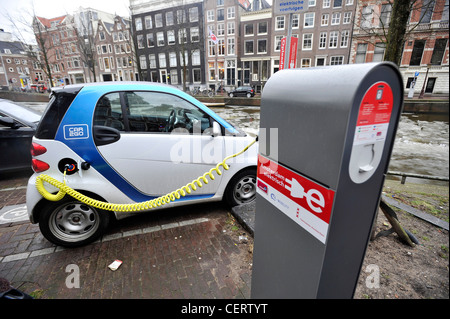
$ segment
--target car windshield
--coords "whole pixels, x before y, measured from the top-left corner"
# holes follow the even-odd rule
[[[4,100],[0,100],[0,111],[13,117],[19,120],[22,120],[31,123],[37,123],[40,121],[41,115],[36,112],[27,108]]]

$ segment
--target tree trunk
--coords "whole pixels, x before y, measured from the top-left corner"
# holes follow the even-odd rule
[[[393,4],[391,18],[386,43],[385,61],[390,61],[400,65],[405,39],[406,30],[411,11],[411,0],[395,0]]]

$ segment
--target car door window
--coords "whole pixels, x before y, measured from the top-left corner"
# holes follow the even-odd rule
[[[114,128],[120,131],[125,131],[125,127],[124,120],[122,113],[120,98],[120,94],[117,92],[111,93],[104,96],[98,101],[95,111],[94,116],[94,125],[106,126]]]
[[[134,132],[169,133],[202,133],[211,126],[209,116],[190,103],[176,96],[170,94],[158,92],[124,92],[124,98],[126,105],[127,115],[130,131]]]

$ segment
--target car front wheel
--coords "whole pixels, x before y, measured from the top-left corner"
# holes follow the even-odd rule
[[[251,96],[252,98],[251,93],[247,93],[247,98],[251,98]]]
[[[39,224],[39,228],[46,239],[55,244],[66,247],[75,247],[85,245],[94,241],[102,235],[107,227],[109,222],[109,212],[97,209],[71,198],[67,197],[57,202],[49,202],[44,208],[40,217]]]
[[[235,94],[231,93],[230,92],[229,97],[233,98],[231,97],[234,97],[234,95]]]
[[[226,189],[225,198],[228,204],[233,207],[239,205],[251,202],[255,200],[256,196],[256,169],[250,169],[250,168],[239,172],[231,179]]]

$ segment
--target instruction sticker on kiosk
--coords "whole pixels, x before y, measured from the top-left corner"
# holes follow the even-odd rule
[[[257,179],[257,192],[269,202],[276,207],[295,222],[323,243],[325,243],[327,235],[335,192],[318,184],[287,168],[259,154],[258,160]]]
[[[381,160],[387,135],[393,107],[393,93],[391,88],[387,82],[379,81],[370,86],[366,91],[359,106],[351,155],[349,167],[349,175],[353,182],[358,183],[364,183],[373,175]]]
[[[393,104],[393,94],[389,85],[384,82],[377,82],[368,89],[363,98],[360,105],[353,144],[357,145],[374,143],[385,140],[391,116]]]

